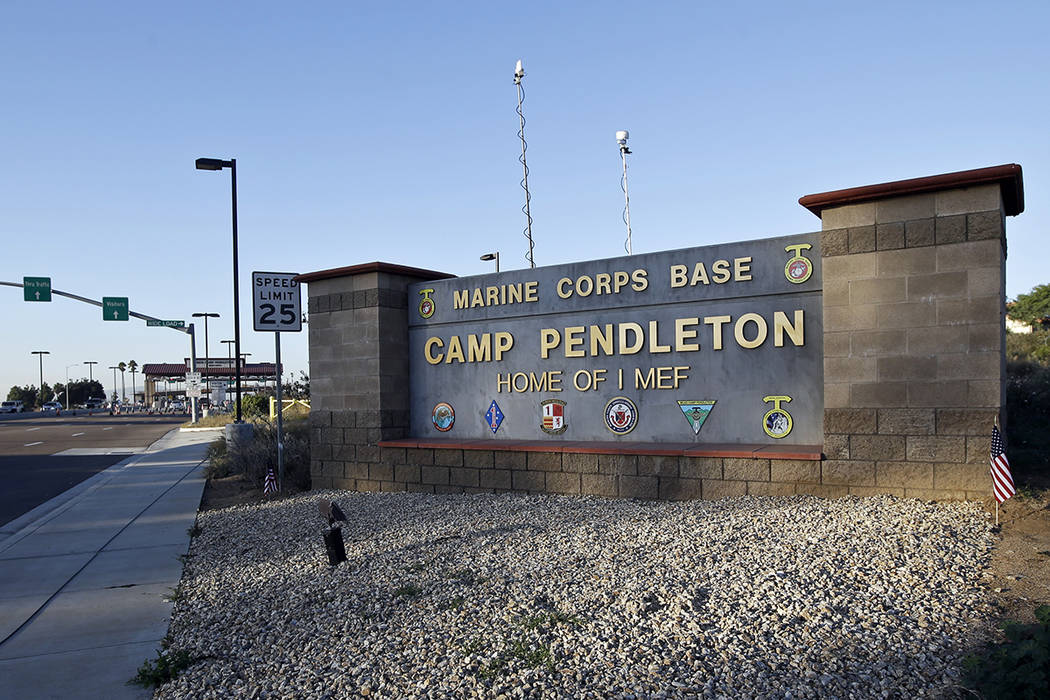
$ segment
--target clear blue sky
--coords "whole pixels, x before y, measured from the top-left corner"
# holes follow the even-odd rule
[[[26,275],[51,276],[55,288],[89,297],[129,296],[133,310],[168,320],[207,310],[223,314],[210,328],[212,355],[226,356],[219,339],[233,338],[229,174],[195,171],[197,156],[238,159],[243,348],[251,361],[272,359],[273,337],[252,332],[248,281],[251,270],[302,272],[380,260],[469,275],[491,271],[477,256],[499,248],[504,268],[525,266],[514,62],[524,59],[528,152],[538,265],[621,255],[624,235],[616,129],[629,129],[631,210],[636,253],[818,230],[820,221],[796,202],[804,194],[1013,162],[1024,166],[1026,211],[1008,221],[1008,294],[1012,298],[1047,279],[1048,91],[1050,2],[718,3],[498,3],[59,2],[7,0],[0,29],[0,59],[5,69],[0,145],[5,166],[0,173],[0,280],[18,282]],[[45,382],[65,381],[66,365],[95,359],[100,369],[123,361],[179,361],[189,353],[185,335],[136,322],[102,323],[98,309],[60,297],[50,304],[25,304],[18,288],[0,287],[4,332],[0,350],[0,394],[14,384],[37,384],[38,364],[32,350],[47,350]],[[282,336],[287,370],[308,367],[306,332]],[[68,369],[72,379],[88,375],[82,365]]]

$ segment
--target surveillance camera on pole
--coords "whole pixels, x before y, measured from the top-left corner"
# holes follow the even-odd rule
[[[625,197],[625,205],[623,217],[626,226],[627,236],[625,243],[625,249],[629,256],[633,254],[632,247],[632,236],[630,220],[628,187],[627,178],[627,162],[626,155],[632,153],[626,144],[630,133],[626,130],[620,130],[616,132],[616,140],[619,146],[622,160],[622,177],[621,184]]]

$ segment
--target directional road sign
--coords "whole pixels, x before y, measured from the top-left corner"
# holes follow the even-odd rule
[[[109,321],[129,321],[129,303],[127,297],[103,297],[102,301],[103,319]]]
[[[185,328],[185,321],[181,320],[170,320],[148,319],[145,324],[149,327],[160,327]]]
[[[201,372],[188,372],[185,374],[186,384],[186,396],[192,398],[201,398],[202,394]]]
[[[52,302],[51,277],[23,277],[24,300],[34,302]]]
[[[254,318],[254,331],[299,332],[302,328],[301,285],[293,279],[298,273],[252,272],[252,279]]]

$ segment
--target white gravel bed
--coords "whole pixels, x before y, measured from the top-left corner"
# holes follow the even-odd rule
[[[327,491],[281,501],[203,513],[176,601],[171,631],[172,647],[203,657],[155,696],[175,698],[719,697],[819,698],[950,697],[959,694],[959,663],[992,613],[979,582],[993,542],[987,515],[976,503],[935,504],[889,497],[839,499],[746,497],[719,501],[649,502],[559,496],[370,494]],[[334,498],[349,518],[343,529],[349,562],[328,567],[317,501]]]

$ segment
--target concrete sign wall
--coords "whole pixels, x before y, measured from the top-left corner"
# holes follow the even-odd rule
[[[818,444],[823,440],[822,299],[820,233],[798,235],[421,283],[408,287],[411,434],[469,439],[760,444]]]

